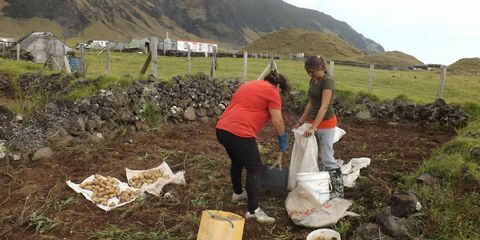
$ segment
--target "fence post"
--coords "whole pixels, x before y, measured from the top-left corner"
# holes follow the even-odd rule
[[[151,57],[152,55],[151,64],[151,68],[152,74],[156,79],[157,77],[157,67],[158,49],[158,41],[156,36],[152,36],[151,39],[150,46],[151,44]]]
[[[444,98],[443,97],[443,92],[445,84],[446,79],[447,67],[443,65],[442,66],[442,70],[440,78],[440,82],[439,89],[438,88],[436,99]]]
[[[245,51],[244,54],[244,59],[243,74],[243,81],[246,82],[248,77],[248,68],[247,70],[248,64],[248,52]]]
[[[374,64],[370,64],[369,76],[368,85],[368,91],[370,95],[372,92],[373,78],[374,68]]]
[[[188,60],[187,65],[187,75],[190,75],[191,73],[191,49],[189,44],[187,44],[187,62]]]
[[[329,72],[330,78],[333,79],[334,75],[334,67],[335,63],[334,61],[330,61]]]
[[[20,43],[19,41],[16,45],[17,57],[17,61],[20,61]]]
[[[85,51],[84,53],[85,49],[85,44],[81,43],[79,47],[80,55],[80,71],[81,75],[84,75],[85,73],[85,64],[84,57]]]
[[[2,57],[5,58],[6,58],[6,42],[2,42]]]
[[[217,55],[217,48],[215,47],[213,47],[213,52],[211,62],[211,66],[210,77],[213,78],[214,78],[215,74],[215,71],[217,67],[216,65],[217,61],[216,57]]]
[[[105,75],[107,75],[107,77],[110,73],[110,42],[107,42],[106,47],[106,54],[105,71]]]

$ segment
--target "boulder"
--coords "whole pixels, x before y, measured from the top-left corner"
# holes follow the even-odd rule
[[[367,120],[371,119],[372,116],[371,115],[370,111],[366,110],[362,111],[361,111],[356,114],[356,118],[357,118],[361,120]]]
[[[54,153],[53,152],[49,147],[44,148],[40,149],[39,150],[35,152],[32,158],[32,161],[36,161],[49,159],[52,158]]]
[[[190,107],[187,108],[184,113],[184,118],[190,121],[195,121],[196,119],[196,113],[194,108],[190,106]]]
[[[413,192],[403,191],[402,192],[394,193],[391,198],[391,214],[397,217],[407,217],[416,212],[417,211],[421,210],[422,207],[416,196]]]
[[[391,236],[398,239],[413,239],[413,238],[409,233],[406,226],[406,219],[398,217],[392,215],[388,207],[382,212],[382,213],[377,216],[377,221],[381,226],[382,231]]]
[[[424,173],[416,179],[418,183],[423,183],[430,186],[435,185],[439,182],[438,181],[435,177],[428,173]]]

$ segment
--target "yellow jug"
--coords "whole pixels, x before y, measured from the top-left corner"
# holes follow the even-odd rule
[[[238,215],[228,212],[212,210],[206,210],[202,212],[201,221],[199,231],[197,236],[197,240],[242,240],[245,219]]]

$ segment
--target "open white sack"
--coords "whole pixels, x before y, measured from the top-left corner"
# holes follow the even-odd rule
[[[306,123],[296,129],[291,130],[294,134],[295,139],[290,162],[288,182],[288,190],[291,190],[295,188],[297,183],[296,178],[296,173],[307,172],[319,172],[319,167],[317,162],[318,156],[318,147],[316,138],[314,136],[308,137],[304,137],[304,132],[310,128],[312,124]],[[338,142],[346,133],[342,128],[336,127],[335,130],[334,143]]]
[[[318,153],[318,149],[317,142],[315,137],[305,137],[304,132],[312,125],[308,124],[304,124],[296,129],[292,130],[295,139],[292,152],[289,169],[288,184],[288,190],[291,190],[295,188],[297,184],[296,178],[296,174],[302,172],[316,172],[320,170],[317,163]]]
[[[145,184],[141,187],[142,191],[145,191],[156,196],[159,196],[164,186],[170,183],[177,184],[187,184],[184,175],[185,171],[180,171],[174,174],[166,162],[164,162],[157,167],[151,169],[145,170],[133,170],[126,168],[126,174],[128,182],[131,178],[139,175],[146,171],[155,170],[160,170],[165,177],[159,179],[153,183],[149,185]]]
[[[341,198],[334,198],[322,205],[317,199],[314,192],[303,183],[300,182],[294,190],[289,193],[285,202],[288,215],[296,225],[313,228],[318,228],[332,225],[338,222],[338,220],[345,216],[351,214],[346,210],[352,205],[351,201]]]
[[[80,187],[80,184],[85,183],[92,181],[95,177],[95,175],[91,175],[79,184],[74,183],[69,180],[66,182],[68,186],[74,190],[75,192],[80,193],[87,199],[93,203],[94,203],[92,199],[93,195],[93,192],[89,190],[84,189]],[[96,204],[99,208],[103,209],[101,210],[109,211],[115,208],[120,207],[134,201],[139,195],[135,198],[129,201],[120,203],[120,199],[116,197],[111,198],[108,200],[108,204],[113,203],[116,205],[111,207],[99,204]],[[127,188],[133,191],[136,189],[130,187],[127,183],[122,182],[118,179],[114,178],[119,184],[120,191],[124,192]],[[141,191],[140,195],[144,193],[142,192]],[[106,177],[101,176],[104,178]]]

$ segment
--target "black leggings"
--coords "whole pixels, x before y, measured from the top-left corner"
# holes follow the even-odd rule
[[[242,170],[244,166],[247,170],[246,189],[248,196],[248,211],[254,214],[254,210],[258,208],[258,204],[259,178],[262,166],[260,155],[256,141],[254,138],[249,138],[239,137],[227,131],[219,129],[216,129],[216,135],[218,140],[225,148],[231,160],[231,179],[233,187],[233,191],[237,194],[243,193],[242,184]]]

